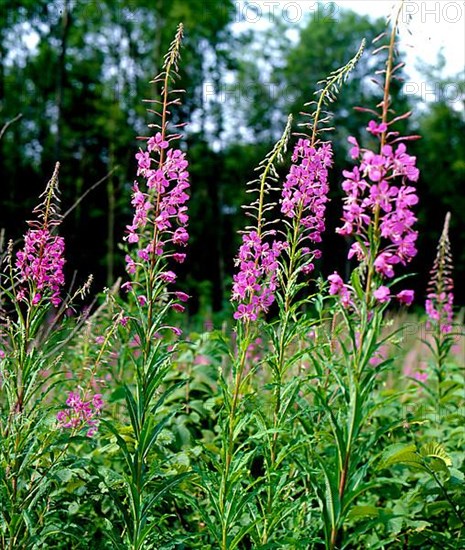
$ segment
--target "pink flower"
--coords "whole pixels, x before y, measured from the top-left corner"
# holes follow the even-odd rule
[[[366,129],[366,130],[374,135],[376,135],[381,134],[387,131],[387,125],[388,124],[384,123],[377,124],[375,120],[370,120]]]
[[[284,246],[281,242],[275,241],[271,243],[263,242],[261,236],[254,230],[243,235],[236,263],[239,267],[239,272],[233,276],[232,301],[240,302],[233,318],[253,321],[257,319],[260,312],[266,312],[275,300],[274,293],[277,283],[278,258]]]
[[[173,254],[173,258],[176,262],[180,263],[183,263],[186,257],[186,254],[180,253],[175,253]]]
[[[147,143],[148,151],[150,152],[158,150],[165,149],[169,147],[169,145],[168,141],[164,140],[160,132],[157,132],[155,136],[150,137]]]
[[[177,299],[178,299],[182,302],[186,302],[189,300],[190,296],[187,294],[183,292],[178,291],[174,293]]]
[[[41,301],[45,293],[49,293],[51,303],[55,306],[60,304],[60,290],[64,283],[63,267],[65,262],[64,257],[64,238],[50,234],[49,229],[29,229],[24,238],[24,248],[16,253],[16,267],[19,271],[21,283],[31,282],[36,290],[42,292],[35,292],[31,302],[36,305]],[[18,300],[26,299],[26,293],[24,287],[17,293]]]
[[[350,150],[350,155],[353,159],[357,158],[360,154],[360,148],[358,143],[355,137],[349,136],[348,140],[350,144],[354,145],[353,146]]]
[[[331,295],[335,295],[339,293],[340,291],[344,286],[343,280],[337,272],[335,272],[331,275],[327,277],[330,283],[330,287],[329,294]]]
[[[329,191],[328,180],[328,169],[332,164],[332,152],[330,144],[323,144],[318,147],[311,147],[309,139],[299,139],[295,147],[292,158],[293,164],[283,186],[281,198],[281,212],[287,217],[293,219],[298,213],[300,217],[300,223],[304,230],[304,238],[313,243],[321,242],[321,234],[325,229],[325,213],[328,200],[327,195]],[[319,250],[312,250],[308,247],[301,247],[301,253],[305,256],[317,257]],[[307,263],[302,270],[307,273],[311,272],[313,268],[313,263]]]
[[[164,282],[171,283],[172,283],[176,280],[177,276],[173,271],[167,271],[159,274],[160,280],[161,278]]]
[[[404,304],[408,306],[412,304],[414,299],[414,291],[412,290],[404,290],[400,292],[399,292],[396,297],[402,305],[403,304]]]
[[[384,286],[381,286],[373,292],[373,296],[381,303],[385,303],[389,301],[390,297],[390,291],[388,287]]]
[[[151,158],[148,152],[143,152],[141,149],[136,155],[136,159],[138,162],[138,170],[137,174],[139,175],[141,174],[145,174],[145,170],[150,169],[151,162]]]
[[[182,330],[177,327],[171,326],[169,327],[168,328],[178,337],[182,335]]]
[[[392,278],[394,275],[394,271],[393,266],[401,261],[399,257],[388,252],[383,252],[374,260],[374,266],[377,272],[383,275],[388,278]]]
[[[344,283],[342,279],[336,271],[333,274],[327,277],[330,283],[329,295],[336,295],[340,297],[343,307],[348,308],[352,303],[351,297],[351,293],[348,287]]]
[[[87,436],[91,437],[96,433],[98,425],[97,419],[100,414],[103,407],[103,400],[101,394],[95,394],[89,399],[83,399],[79,391],[69,392],[66,402],[68,408],[58,412],[56,417],[58,422],[58,428],[76,429],[86,427],[88,427]]]

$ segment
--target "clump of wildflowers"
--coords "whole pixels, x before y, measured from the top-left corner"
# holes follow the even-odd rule
[[[154,301],[160,294],[165,292],[166,285],[176,281],[177,274],[167,268],[167,260],[171,258],[178,263],[182,263],[187,255],[178,249],[186,247],[189,237],[187,229],[189,220],[187,204],[189,200],[189,182],[188,163],[185,152],[172,144],[182,136],[169,131],[168,126],[169,107],[179,103],[179,98],[171,99],[171,94],[180,90],[169,90],[169,84],[176,74],[183,29],[181,24],[165,60],[163,72],[151,82],[162,84],[162,100],[146,100],[159,106],[159,111],[148,110],[161,118],[161,123],[149,125],[158,129],[154,136],[147,139],[146,150],[140,149],[136,155],[137,165],[137,175],[142,181],[134,181],[131,205],[134,209],[132,223],[127,226],[127,234],[125,238],[129,244],[137,245],[136,250],[126,255],[126,270],[133,278],[122,286],[127,290],[135,290],[134,286],[143,288],[137,296],[137,302],[142,307],[147,306],[151,314]],[[171,307],[177,311],[184,311],[185,307],[179,302],[186,302],[188,295],[170,292],[172,302]],[[182,125],[173,125],[176,130]]]
[[[438,245],[437,254],[430,275],[427,298],[425,305],[426,312],[428,316],[430,325],[437,326],[442,333],[446,334],[452,331],[453,311],[453,301],[454,303],[452,272],[452,258],[449,237],[449,233],[450,213],[447,213],[442,234]]]
[[[31,300],[32,305],[36,305],[44,298],[48,297],[53,305],[57,306],[61,303],[60,292],[61,288],[64,284],[63,268],[65,263],[64,254],[65,243],[63,238],[52,233],[53,227],[59,225],[60,221],[54,204],[57,199],[58,173],[59,165],[57,162],[54,173],[41,197],[45,200],[33,211],[38,215],[38,219],[29,222],[30,228],[24,236],[24,248],[17,252],[15,265],[18,271],[20,287],[16,295],[18,300]]]
[[[297,217],[303,229],[303,234],[300,240],[301,245],[306,239],[312,243],[321,243],[321,235],[325,228],[325,214],[329,191],[328,178],[328,169],[332,164],[332,150],[330,142],[313,147],[309,139],[299,139],[294,149],[292,159],[293,163],[284,183],[282,191],[281,204],[281,212],[288,218],[293,219]],[[302,246],[301,251],[303,257],[309,256],[309,261],[305,263],[302,269],[304,273],[308,273],[314,269],[313,258],[319,258],[321,254],[320,250]]]
[[[255,231],[243,235],[242,244],[239,250],[237,262],[240,269],[238,273],[234,275],[233,280],[232,300],[239,301],[238,309],[234,314],[234,318],[255,321],[261,312],[267,312],[274,301],[274,294],[277,284],[277,271],[278,265],[277,260],[285,244],[279,241],[273,241],[271,245],[267,242],[263,242],[261,236]]]
[[[82,397],[79,390],[74,392],[70,392],[66,401],[67,409],[62,410],[57,413],[58,428],[77,429],[87,428],[86,436],[91,437],[96,433],[98,426],[98,418],[103,407],[103,400],[101,394],[95,394],[92,396],[86,396]]]
[[[288,246],[287,242],[275,239],[270,242],[271,238],[276,235],[276,230],[267,228],[270,222],[265,219],[266,212],[272,209],[275,205],[271,203],[266,204],[266,197],[272,189],[269,181],[276,181],[278,177],[274,165],[275,161],[282,161],[282,154],[286,148],[291,126],[291,116],[282,137],[260,165],[261,175],[258,180],[252,181],[249,185],[259,184],[258,189],[252,189],[258,194],[257,199],[248,207],[248,214],[255,219],[255,227],[247,227],[242,236],[242,242],[235,263],[239,268],[238,273],[233,276],[233,284],[231,300],[239,303],[233,318],[247,322],[256,320],[261,312],[267,312],[275,299],[275,291],[277,287],[278,267],[278,258],[282,250]]]
[[[380,153],[361,148],[354,137],[348,137],[352,147],[350,153],[352,158],[358,160],[359,164],[352,169],[342,171],[345,179],[341,185],[345,193],[342,219],[345,224],[336,231],[342,235],[355,237],[355,241],[350,248],[347,259],[355,258],[368,268],[368,283],[373,283],[366,289],[380,304],[389,301],[391,297],[388,287],[382,284],[383,280],[394,278],[396,265],[407,265],[418,252],[415,245],[418,235],[414,225],[417,219],[411,208],[419,202],[415,188],[409,184],[418,181],[419,175],[415,157],[408,155],[404,142],[386,144],[387,136],[398,135],[394,132],[388,133],[388,124],[371,120],[366,130],[380,140]],[[403,290],[395,297],[402,303],[408,305],[413,301],[413,290]],[[377,284],[373,281],[376,275]]]
[[[133,187],[132,204],[135,210],[132,224],[127,226],[128,231],[127,240],[131,243],[140,243],[143,239],[147,225],[151,230],[152,240],[137,251],[138,261],[149,262],[153,254],[158,256],[162,255],[166,243],[170,242],[176,245],[185,246],[189,237],[186,228],[189,220],[186,203],[189,199],[187,192],[189,186],[188,162],[185,157],[185,153],[178,149],[172,148],[159,131],[154,138],[150,138],[147,143],[147,152],[140,151],[135,155],[138,162],[138,169],[137,174],[145,179],[146,192],[141,191],[136,181]],[[127,256],[127,265],[129,273],[134,271],[134,261]],[[184,257],[176,259],[183,261]],[[166,150],[166,156],[162,153]]]
[[[296,225],[295,246],[300,245],[299,251],[302,262],[302,271],[307,274],[315,268],[312,260],[321,256],[320,250],[303,246],[307,240],[313,243],[321,243],[321,235],[325,228],[325,214],[328,190],[328,169],[332,163],[332,146],[328,143],[313,147],[308,139],[299,139],[292,155],[292,164],[281,191],[281,212]],[[274,301],[278,282],[278,260],[282,251],[290,246],[286,240],[274,240],[270,243],[264,241],[264,236],[260,233],[261,227],[260,222],[257,229],[244,234],[236,263],[241,268],[233,278],[232,300],[240,302],[233,318],[255,321],[261,312],[267,312]],[[266,236],[275,235],[275,230],[269,230]],[[298,251],[292,250],[293,255]]]

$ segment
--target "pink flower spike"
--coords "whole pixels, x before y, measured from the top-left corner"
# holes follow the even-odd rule
[[[29,229],[24,237],[24,248],[17,252],[15,266],[19,272],[21,283],[32,282],[36,291],[32,299],[32,304],[36,305],[43,299],[47,298],[46,290],[48,291],[52,305],[58,305],[61,301],[59,296],[61,287],[65,284],[63,270],[65,262],[64,257],[64,238],[52,235],[48,229]],[[23,286],[17,293],[17,300],[26,300],[26,290]]]

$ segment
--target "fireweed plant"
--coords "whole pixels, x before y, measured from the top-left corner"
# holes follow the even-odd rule
[[[348,257],[354,268],[346,279],[336,272],[323,279],[318,273],[333,157],[328,111],[361,56],[365,43],[351,60],[324,80],[304,116],[301,132],[293,134],[291,116],[280,139],[257,168],[257,177],[247,188],[253,197],[246,209],[249,222],[241,234],[231,292],[233,330],[193,332],[185,339],[175,320],[190,297],[176,286],[177,268],[185,259],[188,234],[189,172],[185,152],[180,144],[182,125],[170,122],[180,99],[176,84],[183,28],[180,24],[154,85],[160,98],[148,100],[154,123],[136,155],[136,176],[131,197],[132,214],[123,243],[127,276],[104,293],[104,300],[79,310],[74,299],[87,292],[90,282],[73,294],[64,291],[64,239],[59,235],[58,166],[49,182],[18,250],[11,244],[2,252],[0,350],[0,550],[43,548],[200,549],[290,548],[464,548],[465,512],[463,458],[463,419],[449,416],[447,429],[422,415],[404,417],[400,408],[417,402],[462,405],[463,374],[454,363],[453,306],[448,216],[438,248],[426,299],[431,376],[415,385],[399,378],[397,349],[402,345],[401,330],[391,329],[386,309],[411,305],[414,292],[404,287],[402,271],[416,254],[416,190],[420,172],[406,145],[417,136],[400,135],[395,127],[410,114],[394,114],[390,89],[403,64],[396,62],[396,39],[400,11],[392,18],[390,31],[378,36],[377,54],[384,56],[380,100],[375,109],[360,108],[368,114],[364,143],[349,137],[349,154],[355,165],[342,172],[342,219],[337,231],[349,244]],[[291,142],[288,173],[281,171]]]
[[[385,77],[380,86],[384,94],[377,111],[366,109],[373,117],[366,130],[379,143],[377,148],[363,148],[350,136],[351,155],[358,163],[353,169],[344,171],[343,225],[337,231],[343,236],[354,238],[347,257],[356,259],[359,265],[352,271],[349,283],[345,283],[337,272],[329,276],[329,294],[335,297],[334,307],[329,311],[333,318],[328,343],[316,347],[312,357],[317,376],[308,387],[318,410],[316,415],[310,413],[304,426],[314,445],[305,462],[309,466],[309,477],[321,505],[326,547],[332,549],[345,546],[347,538],[347,524],[355,502],[369,492],[373,482],[369,478],[371,462],[367,457],[389,427],[389,423],[375,427],[377,411],[380,407],[376,389],[382,372],[390,365],[391,360],[380,361],[374,369],[372,362],[386,338],[381,336],[384,313],[388,304],[395,299],[408,306],[413,300],[413,291],[407,290],[393,291],[398,282],[394,277],[397,265],[407,265],[416,253],[415,244],[417,233],[414,229],[415,216],[411,209],[418,201],[413,184],[419,176],[415,157],[408,155],[405,142],[416,136],[401,136],[392,128],[396,121],[408,117],[409,113],[393,117],[390,95],[391,82],[402,63],[395,65],[396,36],[400,12],[400,8],[393,20],[390,34],[383,33],[376,41],[388,36],[388,41],[373,53],[386,54],[385,69],[378,72]],[[324,418],[331,428],[324,438],[314,426]]]
[[[452,273],[453,267],[449,235],[450,213],[447,213],[430,277],[425,308],[427,316],[425,336],[423,342],[429,348],[431,355],[431,371],[434,376],[415,381],[427,395],[422,404],[409,420],[409,441],[403,445],[399,443],[390,446],[383,453],[380,468],[385,469],[394,466],[402,466],[421,473],[425,479],[418,485],[418,473],[415,480],[419,487],[417,491],[425,504],[424,517],[428,519],[428,496],[434,494],[439,496],[434,505],[442,516],[440,521],[450,528],[437,535],[430,527],[429,522],[425,521],[425,531],[419,539],[434,544],[439,543],[452,548],[462,547],[464,543],[465,513],[463,502],[463,491],[456,488],[463,483],[463,473],[455,467],[454,461],[443,443],[437,441],[437,423],[446,423],[448,427],[443,430],[450,447],[455,443],[454,433],[463,421],[457,409],[464,404],[461,368],[448,361],[452,346],[460,341],[460,334],[454,330],[453,307],[453,286]],[[452,525],[458,526],[458,533],[451,539]],[[433,438],[425,438],[428,428],[432,430]],[[461,436],[457,444],[461,450],[463,443]],[[444,510],[450,511],[450,517],[444,515]],[[421,426],[422,430],[414,430],[415,426]]]
[[[156,134],[146,139],[146,147],[136,154],[138,180],[134,183],[131,203],[134,208],[133,221],[127,228],[128,251],[126,257],[126,269],[130,278],[121,286],[129,295],[129,301],[121,306],[124,313],[120,319],[122,337],[128,344],[118,358],[122,365],[132,364],[133,380],[123,379],[124,409],[117,418],[106,418],[104,425],[118,447],[123,459],[123,463],[104,480],[120,516],[122,528],[108,522],[108,533],[116,547],[136,549],[160,547],[162,538],[167,538],[167,533],[160,534],[160,518],[155,519],[153,508],[185,475],[169,474],[166,461],[159,447],[160,436],[171,417],[163,408],[165,400],[177,387],[176,383],[165,387],[164,382],[172,367],[172,358],[177,346],[166,335],[181,336],[181,330],[169,323],[170,311],[182,312],[189,295],[175,289],[174,284],[176,280],[175,265],[184,262],[188,234],[186,229],[188,221],[187,207],[189,184],[188,164],[183,151],[174,145],[181,135],[172,132],[182,125],[169,125],[170,108],[179,104],[179,90],[171,90],[176,79],[183,29],[181,24],[166,56],[162,71],[151,83],[161,87],[161,99],[146,100],[155,108],[149,110],[158,120],[149,126]]]
[[[234,316],[236,320],[236,333],[235,344],[230,355],[230,372],[221,373],[221,383],[223,402],[223,420],[221,424],[221,436],[216,454],[207,453],[213,468],[201,468],[202,489],[206,494],[210,506],[214,511],[213,517],[206,513],[202,515],[216,546],[224,550],[238,548],[257,522],[249,517],[250,507],[255,496],[257,480],[251,476],[250,465],[254,452],[247,437],[241,437],[250,419],[246,412],[246,404],[250,388],[248,386],[257,369],[247,368],[247,360],[251,347],[259,336],[257,320],[273,305],[277,281],[278,257],[286,244],[276,238],[277,232],[265,217],[273,207],[265,201],[278,177],[275,166],[282,160],[289,137],[291,122],[290,117],[281,138],[257,169],[259,174],[258,178],[250,183],[251,192],[258,196],[246,210],[253,222],[244,231],[236,263],[241,269],[234,277],[232,300],[238,303]]]
[[[212,469],[201,468],[202,487],[214,514],[200,511],[216,545],[225,550],[239,547],[248,539],[258,546],[279,543],[302,544],[304,539],[290,529],[288,519],[301,503],[295,498],[294,475],[288,457],[299,445],[286,428],[299,388],[298,377],[285,382],[285,376],[301,359],[302,351],[289,352],[309,329],[310,322],[301,316],[302,305],[310,298],[298,299],[299,292],[308,287],[309,276],[319,255],[318,246],[325,226],[324,217],[328,191],[328,170],[332,163],[331,143],[319,141],[319,122],[322,126],[330,120],[322,108],[332,100],[363,52],[363,43],[355,57],[324,81],[311,115],[311,135],[300,134],[292,155],[292,167],[282,186],[275,166],[283,160],[290,134],[292,118],[290,118],[281,138],[258,168],[259,177],[248,184],[256,199],[245,209],[252,222],[242,233],[242,242],[236,260],[238,272],[234,275],[231,300],[236,306],[234,314],[236,336],[230,358],[231,371],[227,370],[221,378],[224,408],[218,454],[207,453]],[[260,363],[269,369],[271,397],[266,403],[271,404],[272,413],[254,398],[253,379],[258,377]],[[260,335],[266,336],[270,350],[253,366],[248,365],[247,358]],[[276,204],[269,199],[272,193],[280,194],[279,203],[284,229],[277,229],[275,210]],[[266,322],[266,314],[276,301],[279,309],[278,319],[274,322]],[[251,467],[253,463],[263,464],[264,477],[254,475]]]
[[[453,290],[454,286],[452,276],[453,264],[449,236],[450,213],[447,213],[442,233],[438,245],[437,254],[430,275],[430,281],[428,287],[425,308],[428,319],[425,327],[432,338],[432,342],[425,341],[433,355],[433,370],[437,384],[434,396],[440,406],[443,398],[456,389],[456,384],[450,380],[447,380],[446,363],[449,353],[457,335],[453,333],[453,305],[454,299]]]
[[[64,239],[56,233],[60,224],[58,189],[58,174],[59,166],[57,162],[53,175],[40,198],[41,202],[34,210],[35,219],[29,222],[29,228],[25,234],[23,247],[15,253],[11,240],[3,260],[3,270],[1,275],[0,376],[0,548],[31,548],[35,544],[46,544],[53,532],[50,525],[56,517],[57,511],[51,494],[56,489],[69,466],[69,459],[66,455],[69,446],[83,434],[82,428],[93,429],[100,406],[96,396],[78,421],[73,422],[73,438],[57,429],[56,410],[52,395],[62,391],[63,359],[63,347],[74,331],[81,327],[86,316],[74,316],[64,320],[63,312],[70,308],[79,294],[83,295],[88,291],[90,280],[72,296],[62,297],[64,284]],[[76,406],[81,400],[79,387],[67,399]]]
[[[329,129],[330,113],[324,110],[325,106],[336,99],[336,95],[363,53],[364,40],[358,52],[345,66],[335,71],[325,80],[319,83],[322,87],[316,92],[318,99],[308,104],[312,111],[304,114],[310,121],[301,125],[310,133],[299,133],[291,159],[292,164],[280,191],[279,205],[285,230],[281,230],[282,252],[278,258],[276,290],[274,294],[279,310],[276,320],[265,324],[263,330],[269,341],[270,352],[264,359],[265,369],[269,370],[271,396],[270,401],[272,413],[257,406],[258,438],[263,459],[265,475],[264,490],[260,491],[257,498],[260,521],[257,526],[256,542],[262,544],[287,540],[293,544],[305,544],[305,539],[297,532],[293,533],[289,524],[289,517],[296,514],[303,501],[295,497],[296,484],[298,474],[291,458],[301,445],[301,439],[296,431],[288,428],[294,426],[296,399],[302,388],[301,366],[308,349],[307,339],[315,321],[304,314],[305,307],[314,302],[315,296],[309,295],[310,277],[315,268],[314,262],[322,255],[317,245],[322,241],[322,234],[325,229],[325,213],[329,190],[328,174],[332,164],[332,142],[320,140],[319,136]]]

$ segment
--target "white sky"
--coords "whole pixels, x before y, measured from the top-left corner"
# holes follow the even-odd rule
[[[402,43],[410,61],[422,61],[434,65],[441,48],[446,58],[446,74],[452,75],[465,71],[465,0],[404,0],[401,29]],[[399,3],[395,0],[323,0],[319,2],[312,0],[242,0],[236,2],[236,30],[244,30],[256,25],[258,29],[272,25],[273,18],[279,18],[298,29],[311,15],[321,17],[325,22],[337,21],[342,9],[347,9],[376,18],[386,18]],[[408,20],[411,34],[405,31]]]
[[[406,73],[410,81],[404,83],[404,92],[418,97],[425,101],[437,100],[441,95],[449,101],[460,105],[463,100],[463,91],[454,82],[445,87],[439,82],[429,82],[421,71],[422,65],[436,66],[438,62],[438,55],[442,52],[446,63],[441,77],[453,77],[460,74],[461,80],[465,80],[465,0],[404,0],[400,29],[400,40],[401,48],[406,54]],[[290,37],[297,39],[299,30],[311,16],[321,17],[327,24],[337,20],[342,10],[347,9],[376,18],[386,19],[399,4],[399,0],[323,0],[319,2],[312,0],[239,0],[235,2],[236,8],[236,22],[234,26],[239,32],[256,26],[257,30],[271,27],[278,18],[290,24]]]
[[[447,74],[452,75],[465,71],[465,1],[433,0],[405,0],[403,21],[407,21],[408,13],[411,17],[409,27],[412,34],[402,33],[402,40],[409,60],[420,61],[434,63],[441,48],[446,58],[446,65],[445,70]],[[342,7],[351,9],[359,13],[379,17],[384,17],[389,14],[394,4],[393,0],[338,0],[337,4]],[[300,2],[304,5],[308,2]]]

